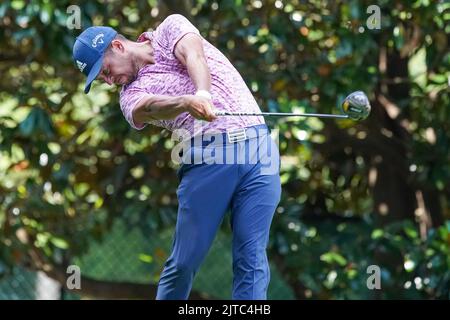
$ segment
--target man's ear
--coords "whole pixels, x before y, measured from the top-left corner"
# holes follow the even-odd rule
[[[119,50],[122,54],[125,50],[125,48],[124,43],[119,40],[116,39],[112,40],[111,45],[111,46],[113,50]]]

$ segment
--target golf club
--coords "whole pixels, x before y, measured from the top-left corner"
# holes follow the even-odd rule
[[[371,107],[368,99],[364,92],[360,91],[357,91],[350,94],[346,97],[341,105],[342,110],[344,114],[329,114],[307,113],[295,113],[273,112],[260,112],[256,113],[248,112],[239,112],[217,111],[215,113],[216,116],[262,116],[285,117],[313,117],[324,118],[347,119],[351,119],[357,121],[366,119],[370,113]]]

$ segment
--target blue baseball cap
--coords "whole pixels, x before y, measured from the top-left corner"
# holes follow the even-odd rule
[[[115,30],[109,27],[101,26],[93,26],[95,27],[90,27],[84,31],[77,37],[73,47],[73,58],[79,70],[87,76],[84,93],[88,93],[92,83],[99,73],[101,69],[105,51],[117,34]]]

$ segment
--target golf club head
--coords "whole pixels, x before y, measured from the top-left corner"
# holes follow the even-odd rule
[[[350,119],[358,121],[366,119],[370,115],[371,108],[369,100],[365,93],[361,91],[357,91],[348,95],[345,99],[342,104],[342,109],[344,113],[348,115]]]

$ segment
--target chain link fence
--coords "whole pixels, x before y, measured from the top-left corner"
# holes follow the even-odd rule
[[[157,284],[163,266],[170,252],[172,243],[173,229],[168,229],[156,234],[147,234],[136,228],[129,228],[121,221],[117,221],[108,236],[98,243],[92,243],[87,253],[71,263],[80,267],[81,275],[99,280],[148,284]],[[219,299],[230,299],[232,289],[232,270],[231,235],[228,231],[220,230],[211,248],[194,281],[193,290],[206,294],[211,297]],[[49,278],[43,272],[32,272],[20,267],[15,267],[11,273],[0,279],[0,299],[83,299],[84,297],[66,290],[55,281]],[[271,282],[268,294],[269,299],[292,299],[293,295],[291,291],[275,268],[271,265]]]

